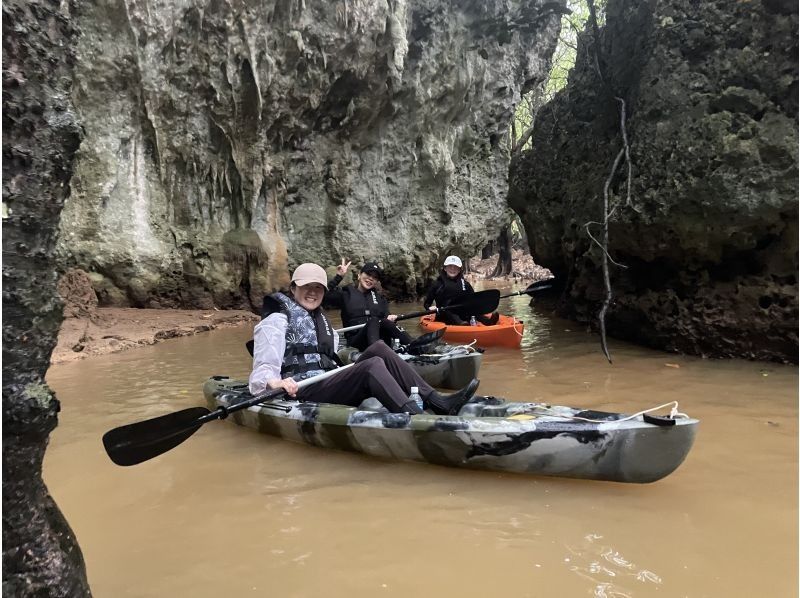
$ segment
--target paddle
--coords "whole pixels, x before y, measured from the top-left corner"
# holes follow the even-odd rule
[[[477,314],[489,313],[495,311],[499,303],[500,295],[500,291],[496,289],[490,289],[488,290],[476,292],[466,296],[457,304],[439,308],[434,311],[428,310],[415,312],[398,316],[395,321],[403,320],[418,317],[435,313],[435,311],[443,311],[460,310],[467,311]],[[352,326],[338,329],[335,332],[342,333],[359,329],[367,324],[360,324]]]
[[[466,296],[457,304],[439,308],[435,311],[446,311],[458,309],[462,309],[477,314],[489,313],[495,311],[498,306],[500,297],[500,291],[496,289],[490,289],[488,290],[476,292]],[[398,316],[395,321],[398,321],[435,313],[436,312],[428,310],[424,311],[415,312]],[[339,333],[343,333],[363,328],[367,323],[336,329],[335,332]],[[254,350],[254,340],[249,340],[246,344],[247,349],[252,357]]]
[[[526,289],[509,294],[499,296],[500,299],[526,294],[531,295],[536,292],[544,290],[552,287],[552,284],[550,284],[551,279],[534,282],[529,285]]]
[[[104,434],[103,443],[107,454],[114,463],[121,466],[130,466],[149,460],[170,450],[185,441],[206,423],[218,419],[225,419],[229,414],[287,394],[284,389],[271,390],[231,406],[219,406],[214,412],[204,407],[194,407],[113,429]],[[332,376],[354,364],[350,364],[298,382],[298,388],[302,388]]]

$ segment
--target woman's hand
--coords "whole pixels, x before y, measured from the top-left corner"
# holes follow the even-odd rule
[[[345,262],[345,258],[341,257],[341,264],[336,267],[336,271],[338,275],[343,276],[346,274],[352,262],[351,261]]]
[[[399,316],[391,314],[387,316],[386,317],[385,319],[391,322],[395,322]]]
[[[275,379],[268,381],[269,388],[274,389],[284,389],[290,397],[294,398],[299,388],[297,382],[292,378],[287,378],[285,379]]]

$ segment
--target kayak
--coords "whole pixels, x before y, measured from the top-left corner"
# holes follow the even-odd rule
[[[482,353],[469,346],[463,346],[440,344],[424,354],[420,355],[412,355],[405,353],[397,353],[407,363],[429,384],[434,387],[449,389],[459,389],[467,385],[472,379],[477,378],[482,360]],[[338,355],[344,364],[355,362],[361,354],[357,349],[345,346],[338,351]]]
[[[476,343],[479,347],[496,346],[514,348],[520,347],[524,326],[523,322],[511,316],[500,315],[497,324],[488,326],[479,323],[475,326],[463,325],[448,325],[442,322],[435,321],[435,315],[426,315],[421,318],[420,325],[427,333],[445,328],[444,340],[454,343]]]
[[[229,417],[239,424],[283,439],[325,448],[352,451],[383,458],[416,461],[452,467],[619,482],[650,483],[669,475],[684,461],[694,442],[698,421],[676,412],[668,417],[649,416],[645,413],[626,415],[538,403],[507,402],[492,396],[474,396],[455,417],[424,414],[389,413],[372,398],[358,407],[297,401],[286,398],[270,399],[258,405],[230,413]],[[233,405],[251,398],[246,381],[239,381],[223,376],[214,376],[204,384],[204,395],[210,409]]]

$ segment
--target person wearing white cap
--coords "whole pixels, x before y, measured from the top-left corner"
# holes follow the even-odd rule
[[[450,255],[444,260],[443,269],[434,283],[429,289],[423,303],[425,309],[433,310],[432,306],[433,302],[439,308],[455,305],[466,295],[474,293],[474,289],[469,282],[464,279],[461,260],[458,256]],[[465,325],[472,315],[482,324],[489,325],[496,324],[499,319],[499,314],[495,313],[488,317],[483,314],[475,314],[458,311],[437,311],[435,320],[451,325]]]
[[[336,368],[341,364],[336,354],[340,340],[321,308],[327,281],[325,270],[317,264],[307,263],[299,265],[291,276],[291,291],[287,294],[279,292],[265,297],[262,309],[262,321],[254,328],[253,371],[249,378],[249,391],[255,395],[270,389],[284,388],[289,396],[299,400],[357,406],[366,398],[375,397],[391,412],[422,413],[415,401],[408,399],[411,387],[417,386],[424,405],[436,414],[455,415],[475,393],[479,382],[475,378],[463,389],[450,395],[442,395],[425,382],[414,369],[382,342],[376,342],[363,353],[356,364],[336,375],[299,389],[296,382]]]

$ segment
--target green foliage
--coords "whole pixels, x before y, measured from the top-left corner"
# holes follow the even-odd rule
[[[521,248],[527,251],[527,238],[523,224],[519,215],[515,214],[509,226],[509,233],[512,247],[517,248]]]
[[[556,94],[566,86],[570,72],[576,63],[578,34],[586,28],[589,18],[589,8],[586,0],[566,0],[570,14],[563,14],[561,21],[561,28],[557,45],[552,58],[552,66],[547,78],[543,83],[527,93],[517,107],[513,128],[514,138],[514,145],[521,140],[534,123],[539,108],[553,99]],[[594,0],[600,27],[604,22],[606,0]],[[523,142],[523,148],[529,144],[529,138]]]

